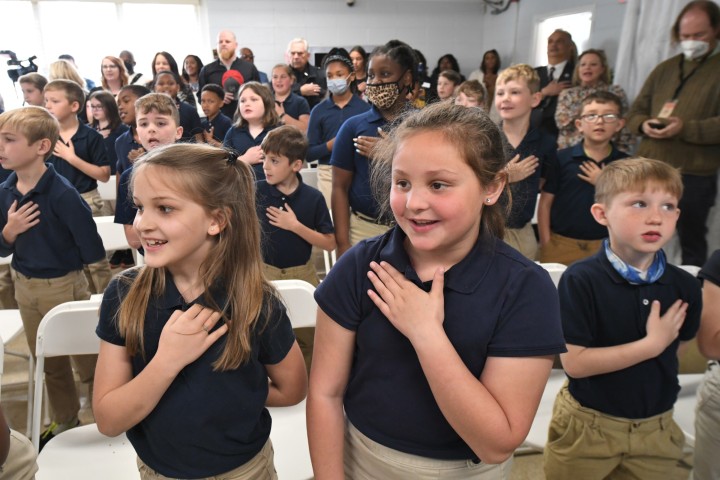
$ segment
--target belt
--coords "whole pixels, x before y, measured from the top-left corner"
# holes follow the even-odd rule
[[[390,226],[394,226],[396,222],[392,219],[375,218],[361,213],[355,210],[351,210],[352,214],[353,214],[361,220],[371,223],[379,225]]]

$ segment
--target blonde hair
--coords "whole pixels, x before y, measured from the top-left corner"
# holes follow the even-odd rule
[[[613,162],[603,168],[601,173],[597,180],[595,188],[595,199],[596,203],[610,204],[614,197],[621,193],[628,192],[644,191],[651,184],[656,186],[674,196],[679,200],[683,193],[683,184],[679,170],[662,161],[641,157],[634,157]]]
[[[413,136],[423,132],[440,132],[447,142],[453,145],[477,177],[482,186],[488,186],[498,182],[506,182],[507,175],[504,169],[506,163],[503,140],[499,128],[482,109],[468,108],[445,101],[432,104],[419,111],[411,112],[388,137],[379,141],[371,171],[371,187],[380,207],[381,217],[387,217],[391,214],[389,198],[390,196],[393,159],[401,143]],[[502,195],[504,201],[484,206],[482,211],[481,226],[499,238],[504,236],[505,218],[510,209],[509,189],[505,183]]]
[[[168,94],[162,93],[150,93],[138,98],[135,103],[136,118],[139,113],[146,114],[154,111],[161,115],[171,116],[174,121],[176,127],[180,126],[180,116],[179,111],[173,99]]]
[[[208,214],[219,211],[226,222],[225,228],[214,239],[214,244],[200,266],[199,274],[204,286],[203,300],[209,308],[219,311],[228,328],[226,344],[220,357],[213,364],[215,372],[236,369],[250,359],[253,335],[262,318],[267,319],[277,294],[270,283],[264,279],[260,242],[260,229],[255,210],[255,193],[254,176],[251,168],[222,149],[203,144],[172,144],[150,151],[134,164],[131,181],[131,191],[136,177],[149,169],[163,168],[162,177],[193,201],[202,206]],[[132,283],[117,315],[118,327],[131,356],[144,351],[144,339],[145,317],[151,296],[161,296],[165,290],[167,273],[165,269],[146,266],[141,267],[134,282],[129,276],[123,277],[126,283]],[[225,305],[217,305],[211,294],[220,288],[226,293],[227,299]]]
[[[51,145],[49,150],[45,157],[46,160],[52,153],[56,143],[59,138],[59,122],[47,110],[41,107],[33,106],[27,106],[20,108],[7,111],[0,115],[0,129],[7,128],[19,133],[26,137],[29,144],[33,144],[40,140],[45,139],[50,140]]]
[[[51,63],[49,67],[48,78],[51,81],[59,79],[64,79],[73,81],[79,85],[83,90],[85,86],[85,81],[74,66],[68,60],[58,60]]]
[[[579,72],[580,64],[584,56],[591,54],[597,56],[604,70],[599,79],[601,84],[609,85],[611,81],[611,73],[606,54],[605,54],[604,50],[596,49],[588,49],[579,56],[574,69],[572,79],[572,84],[578,87],[581,83]]]
[[[108,60],[118,67],[120,76],[120,84],[121,88],[129,84],[129,78],[127,70],[123,61],[117,57],[111,56],[107,56],[103,58],[103,60],[107,59]],[[101,62],[101,81],[102,87],[106,90],[111,90],[105,78]]]
[[[506,84],[509,81],[517,81],[521,79],[526,83],[531,93],[536,93],[540,91],[540,79],[534,68],[526,64],[516,64],[507,68],[498,74],[496,85]]]

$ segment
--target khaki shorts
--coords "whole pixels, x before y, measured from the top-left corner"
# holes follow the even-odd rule
[[[568,265],[593,255],[599,250],[602,245],[603,240],[582,240],[566,237],[553,232],[548,243],[543,246],[540,250],[539,257],[540,262],[547,263],[559,263]]]
[[[683,456],[684,434],[672,417],[672,410],[659,415],[643,419],[629,419],[611,416],[580,405],[571,395],[566,384],[558,394],[554,405],[547,443],[544,453],[544,469],[547,478],[555,480],[572,479],[628,479],[661,480],[688,478],[688,471],[678,467]]]
[[[509,245],[517,250],[524,256],[529,259],[534,261],[536,258],[538,250],[538,246],[534,231],[531,224],[527,223],[526,225],[518,229],[506,228],[503,240]]]

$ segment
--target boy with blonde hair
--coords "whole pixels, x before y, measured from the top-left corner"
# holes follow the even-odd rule
[[[511,147],[507,168],[512,196],[512,204],[506,227],[504,240],[529,259],[535,260],[538,248],[534,230],[531,225],[546,163],[555,160],[557,153],[555,140],[536,125],[531,124],[531,112],[541,101],[540,80],[536,71],[527,64],[518,64],[505,69],[499,74],[496,82],[495,105],[502,120],[501,127]]]
[[[562,276],[559,286],[562,323],[568,351],[560,356],[569,381],[557,395],[544,456],[546,477],[554,479],[584,479],[629,478],[656,479],[687,478],[688,473],[677,468],[683,456],[684,435],[673,419],[673,407],[680,389],[678,378],[678,348],[694,337],[698,329],[702,305],[700,283],[692,275],[667,263],[662,247],[672,238],[680,212],[677,207],[683,188],[679,172],[662,161],[634,158],[608,164],[598,178],[592,214],[597,222],[607,227],[609,236],[598,253],[571,265]]]
[[[57,173],[52,164],[45,162],[52,152],[59,137],[59,124],[45,109],[38,107],[27,107],[0,114],[0,162],[5,168],[15,171],[0,186],[0,256],[13,255],[12,263],[16,297],[30,349],[34,356],[37,330],[42,319],[53,307],[69,301],[90,299],[88,283],[83,272],[83,264],[92,264],[105,259],[105,251],[90,209],[70,182]],[[45,361],[45,380],[51,408],[52,424],[42,435],[40,442],[41,447],[56,434],[78,425],[79,401],[69,357],[53,357]],[[96,355],[73,357],[81,380],[89,384],[91,393]]]

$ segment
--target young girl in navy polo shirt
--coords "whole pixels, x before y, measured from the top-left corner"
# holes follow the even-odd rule
[[[390,209],[398,224],[382,236],[362,241],[344,254],[315,292],[319,309],[308,401],[308,434],[316,479],[424,478],[463,479],[508,478],[511,455],[527,436],[551,368],[553,355],[564,351],[556,289],[545,271],[502,242],[504,216],[499,198],[504,194],[507,180],[502,142],[498,127],[480,110],[440,102],[410,116],[380,146],[372,180],[384,209]]]
[[[135,163],[132,179],[132,197],[138,209],[134,224],[145,251],[146,266],[124,272],[108,286],[103,299],[97,333],[102,340],[95,378],[94,411],[99,431],[112,436],[125,432],[138,454],[141,477],[202,478],[206,477],[276,479],[269,436],[271,420],[266,406],[286,406],[302,401],[306,388],[306,371],[285,310],[272,286],[263,278],[259,228],[254,206],[254,179],[249,167],[224,150],[206,145],[173,144],[149,152]]]

